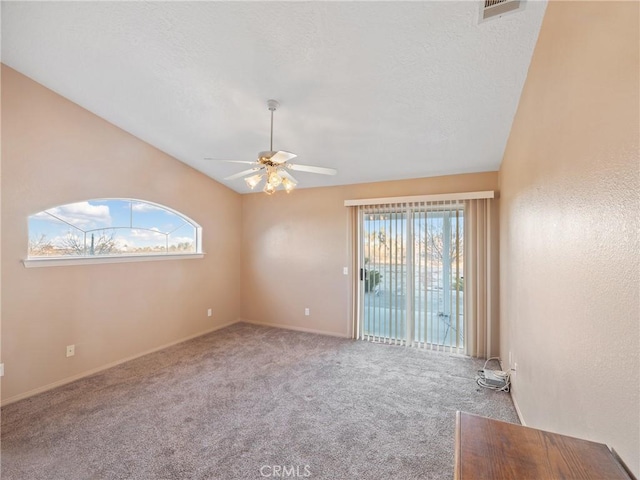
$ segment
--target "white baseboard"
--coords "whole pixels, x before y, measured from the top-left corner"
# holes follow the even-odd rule
[[[256,325],[265,326],[289,330],[299,331],[309,333],[324,335],[343,338],[351,338],[351,336],[345,333],[340,333],[327,331],[287,325],[283,324],[270,323],[260,322],[253,321],[245,319],[240,319],[237,321]]]
[[[510,391],[510,395],[516,411],[519,420],[521,424],[521,425],[526,426],[526,424],[523,418],[521,411],[517,402],[516,398],[513,393],[513,389],[511,387]],[[505,370],[502,361],[502,359],[499,359],[499,362],[501,370],[503,371]]]
[[[46,385],[8,398],[1,402],[1,406],[5,406],[44,392],[67,384],[95,374],[121,364],[175,345],[179,344],[224,328],[242,321],[240,318],[236,320],[180,339],[142,352],[101,366]]]
[[[518,404],[515,396],[514,396],[512,390],[510,393],[512,401],[514,405],[518,418],[522,426],[527,426],[525,422],[521,411]]]

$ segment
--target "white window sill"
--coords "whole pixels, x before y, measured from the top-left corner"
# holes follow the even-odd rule
[[[86,257],[66,257],[34,258],[21,260],[26,268],[43,267],[80,265],[114,263],[123,263],[168,260],[180,260],[199,259],[204,258],[204,253],[196,253],[192,254],[168,254],[146,255],[114,256]]]

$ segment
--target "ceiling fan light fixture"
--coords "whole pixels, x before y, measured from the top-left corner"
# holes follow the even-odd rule
[[[265,194],[271,195],[276,191],[276,187],[267,182],[266,182],[263,190]]]
[[[252,176],[244,179],[248,187],[252,190],[259,184],[262,179],[263,175],[261,174],[257,174]]]
[[[267,183],[274,187],[275,188],[279,186],[282,182],[283,181],[282,177],[278,174],[277,169],[272,169],[268,174]]]
[[[282,181],[282,185],[287,193],[289,193],[295,188],[296,184],[288,178],[284,178]]]
[[[337,170],[330,168],[288,163],[298,155],[291,152],[273,149],[273,123],[274,111],[280,106],[276,100],[268,100],[267,104],[271,114],[270,139],[269,150],[258,152],[258,158],[255,162],[240,160],[222,160],[227,162],[250,164],[251,168],[224,178],[224,180],[235,180],[243,177],[247,186],[253,191],[264,180],[263,192],[270,196],[281,186],[288,194],[295,189],[298,182],[289,172],[289,170],[328,175],[336,175]],[[215,160],[207,156],[207,160]]]

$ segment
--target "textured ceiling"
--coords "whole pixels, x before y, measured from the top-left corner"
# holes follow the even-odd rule
[[[529,0],[524,11],[478,24],[478,2],[439,2],[2,2],[2,62],[239,192],[248,191],[241,179],[224,182],[222,178],[243,169],[243,165],[204,161],[204,157],[254,161],[258,152],[269,147],[269,114],[265,102],[272,97],[282,103],[275,115],[274,148],[298,153],[297,163],[338,168],[335,178],[296,172],[301,188],[493,170],[498,170],[547,3]]]

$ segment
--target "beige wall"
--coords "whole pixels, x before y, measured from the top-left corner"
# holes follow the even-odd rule
[[[348,237],[349,213],[343,202],[348,199],[497,190],[497,172],[484,173],[354,185],[326,188],[300,189],[288,196],[282,193],[269,196],[262,193],[243,195],[243,225],[242,229],[243,263],[243,318],[249,321],[344,336],[350,335],[351,276],[343,276],[343,267],[350,266],[350,241]],[[307,317],[303,312],[308,306],[311,314]]]
[[[10,69],[2,66],[2,357],[6,370],[2,383],[2,398],[9,401],[43,387],[237,320],[240,314],[240,276],[241,196]],[[27,237],[27,216],[52,206],[100,197],[129,197],[147,200],[175,208],[203,226],[204,259],[36,268],[26,269],[20,261],[26,257]],[[69,344],[76,344],[76,356],[66,359],[64,347]],[[213,308],[213,318],[207,318],[206,309]]]
[[[502,358],[517,363],[513,394],[527,425],[606,443],[617,450],[636,475],[640,474],[639,273],[639,127],[639,2],[553,2],[549,3],[500,172],[501,208],[501,282]]]

